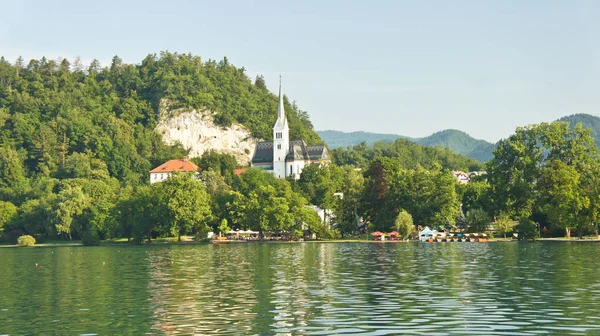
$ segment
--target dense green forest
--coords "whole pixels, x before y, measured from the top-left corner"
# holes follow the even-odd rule
[[[361,168],[367,168],[370,163],[374,160],[381,157],[391,158],[398,162],[400,166],[406,169],[414,169],[418,167],[422,167],[428,169],[440,168],[450,170],[477,171],[482,169],[483,164],[477,160],[455,153],[447,147],[432,147],[420,145],[407,139],[398,139],[393,142],[378,142],[369,147],[365,142],[346,148],[336,148],[332,150],[333,161],[338,165],[352,165]]]
[[[27,62],[21,58],[12,63],[0,57],[0,202],[0,231],[9,221],[26,232],[72,236],[71,221],[77,219],[99,228],[107,226],[108,212],[118,196],[148,183],[148,171],[167,160],[184,156],[187,151],[179,146],[166,146],[154,130],[159,116],[159,107],[166,105],[173,109],[180,107],[213,110],[217,122],[224,126],[237,122],[249,128],[256,137],[268,139],[272,137],[272,126],[276,120],[277,96],[269,91],[263,78],[259,75],[253,82],[246,76],[244,68],[232,66],[226,58],[218,62],[186,54],[163,52],[159,55],[150,54],[138,64],[125,64],[116,55],[109,66],[102,68],[97,60],[84,67],[80,60],[51,60],[44,58]],[[311,143],[321,143],[306,113],[285,98],[286,112],[290,125],[290,135],[294,138],[302,138]]]
[[[78,59],[72,63],[65,59],[58,61],[45,59],[31,60],[26,64],[20,57],[13,65],[1,57],[0,62],[0,146],[17,153],[25,177],[46,176],[62,178],[69,176],[62,169],[72,154],[85,155],[105,163],[110,177],[136,184],[144,180],[146,172],[166,159],[181,156],[181,148],[166,148],[154,131],[161,101],[172,108],[184,107],[216,111],[215,120],[222,125],[228,125],[235,121],[247,126],[256,137],[268,139],[272,136],[272,126],[276,118],[277,97],[267,90],[263,77],[258,76],[253,84],[245,74],[244,69],[231,65],[226,58],[219,62],[210,60],[202,63],[201,57],[163,52],[160,56],[149,55],[138,65],[125,64],[115,55],[110,66],[102,68],[96,60],[85,69]],[[290,104],[286,97],[285,102],[292,138],[301,138],[311,143],[320,143],[306,112],[300,110],[295,103]]]
[[[454,153],[449,148],[423,146],[406,139],[369,146],[365,143],[332,150],[333,164],[307,166],[297,181],[276,178],[268,172],[252,168],[238,176],[234,173],[238,163],[233,156],[209,151],[194,160],[202,170],[196,174],[177,175],[162,183],[149,185],[148,171],[163,162],[187,154],[182,146],[166,146],[154,129],[161,104],[166,101],[170,106],[213,110],[217,121],[223,125],[238,122],[244,124],[258,137],[269,138],[275,118],[277,97],[267,90],[263,79],[259,77],[252,83],[241,69],[229,64],[227,60],[203,62],[196,56],[164,53],[149,56],[138,65],[123,64],[116,56],[110,67],[102,68],[95,61],[85,70],[78,61],[31,60],[26,66],[22,59],[12,64],[2,59],[0,63],[0,240],[14,243],[23,234],[33,235],[39,241],[50,238],[81,239],[87,244],[96,244],[100,239],[127,238],[139,243],[159,237],[203,236],[207,231],[226,232],[231,228],[256,230],[262,234],[283,233],[288,237],[301,237],[305,230],[323,238],[356,234],[362,219],[368,224],[360,230],[397,230],[408,236],[411,227],[426,225],[461,229],[477,232],[493,229],[498,232],[512,232],[515,221],[522,223],[515,229],[524,232],[542,231],[550,235],[569,235],[572,229],[580,235],[591,232],[600,216],[600,156],[590,129],[561,122],[518,128],[514,134],[498,143],[489,162],[485,163]],[[292,136],[312,142],[319,142],[306,113],[286,101]],[[473,179],[466,185],[458,184],[450,172],[457,169],[467,171],[486,170],[489,174]],[[332,225],[328,227],[309,204],[321,207]]]

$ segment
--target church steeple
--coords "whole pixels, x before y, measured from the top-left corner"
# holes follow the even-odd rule
[[[278,111],[278,115],[274,128],[287,128],[288,126],[287,119],[285,114],[284,107],[282,88],[282,82],[281,77],[280,75],[279,96]]]
[[[280,78],[278,111],[277,119],[273,128],[273,173],[278,177],[284,177],[288,176],[289,172],[287,169],[286,158],[289,152],[289,128],[284,109],[283,94],[282,90],[281,77]]]

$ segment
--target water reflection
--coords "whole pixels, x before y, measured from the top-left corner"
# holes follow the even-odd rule
[[[599,245],[591,243],[487,243],[409,244],[353,243],[305,243],[301,244],[258,244],[128,247],[9,249],[0,250],[0,334],[268,334],[291,335],[363,334],[372,335],[401,334],[433,335],[474,334],[515,335],[600,333],[600,320],[596,305],[600,297],[600,271],[595,267]]]

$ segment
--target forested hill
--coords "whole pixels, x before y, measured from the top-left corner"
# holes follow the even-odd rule
[[[495,145],[484,140],[479,140],[472,137],[468,134],[462,131],[451,129],[437,132],[427,137],[416,139],[417,143],[422,145],[435,147],[436,146],[442,146],[448,148],[456,153],[465,155],[468,157],[476,159],[480,161],[486,161],[491,159],[494,146]]]
[[[372,145],[378,142],[390,143],[399,138],[404,138],[415,141],[413,139],[395,134],[389,134],[365,132],[361,131],[350,132],[346,132],[331,130],[325,130],[323,131],[316,131],[319,135],[330,148],[346,147],[359,144],[359,143],[364,142],[368,145]]]
[[[449,129],[435,133],[427,137],[421,138],[409,138],[404,136],[393,134],[384,134],[364,132],[352,132],[348,133],[330,130],[326,131],[316,131],[331,148],[344,147],[358,144],[365,141],[368,146],[380,141],[387,143],[393,142],[397,139],[402,138],[410,140],[418,144],[432,147],[441,146],[448,148],[456,153],[466,155],[467,157],[474,158],[480,161],[486,161],[490,159],[492,150],[494,145],[486,141],[474,139],[466,133],[461,131]]]
[[[595,143],[600,147],[600,117],[595,116],[587,114],[576,114],[560,118],[558,121],[562,121],[569,122],[572,127],[578,123],[581,123],[583,127],[591,129],[591,136],[595,139]]]
[[[390,143],[400,138],[404,138],[412,141],[418,144],[431,147],[442,146],[448,148],[454,152],[484,162],[490,160],[493,156],[492,152],[496,145],[484,140],[479,140],[472,137],[463,131],[448,129],[433,134],[423,138],[410,138],[394,134],[386,134],[363,132],[345,132],[329,130],[325,131],[316,131],[331,148],[345,147],[356,145],[364,142],[368,145],[372,145],[377,142]],[[556,120],[569,122],[573,128],[577,123],[582,123],[583,127],[591,129],[591,135],[595,140],[596,144],[600,146],[600,117],[587,114],[576,114],[568,116]]]
[[[483,169],[483,164],[477,160],[455,153],[448,148],[438,146],[434,147],[420,145],[407,139],[400,138],[392,142],[378,142],[369,147],[364,143],[345,148],[339,147],[332,150],[333,161],[338,165],[352,165],[360,168],[367,169],[370,163],[375,160],[382,158],[388,158],[396,162],[401,167],[405,169],[416,169],[418,166],[426,169],[441,169],[456,170],[475,171]]]
[[[218,62],[212,60],[202,61],[200,56],[163,52],[159,55],[150,54],[138,64],[126,64],[116,55],[109,66],[101,67],[97,60],[85,67],[79,60],[51,60],[44,58],[27,62],[21,58],[13,62],[0,58],[0,189],[9,187],[18,180],[39,176],[58,178],[81,177],[104,173],[121,181],[145,182],[147,171],[166,160],[184,155],[184,149],[164,145],[155,130],[160,102],[166,100],[172,108],[185,107],[213,111],[217,123],[226,126],[236,121],[250,129],[254,136],[266,139],[272,138],[272,126],[276,120],[277,96],[267,89],[264,79],[258,76],[253,83],[247,76],[244,69],[230,64],[226,58]],[[301,138],[310,143],[322,143],[312,126],[307,114],[285,98],[291,138]],[[74,165],[85,165],[87,169],[75,169]]]

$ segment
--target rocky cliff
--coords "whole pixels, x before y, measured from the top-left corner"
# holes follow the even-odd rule
[[[183,147],[189,150],[190,157],[197,157],[202,155],[206,151],[211,149],[221,153],[231,154],[235,156],[239,165],[249,165],[251,159],[256,145],[259,140],[254,138],[249,130],[242,125],[235,123],[228,127],[224,127],[214,123],[213,113],[210,111],[199,111],[187,109],[170,109],[168,105],[164,101],[161,105],[159,122],[156,129],[162,136],[163,141],[168,144],[181,143]]]

